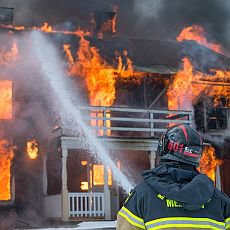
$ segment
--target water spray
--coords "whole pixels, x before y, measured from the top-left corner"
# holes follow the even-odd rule
[[[101,144],[97,139],[92,131],[83,120],[82,115],[76,107],[76,105],[72,103],[73,93],[76,98],[79,98],[76,92],[72,92],[70,91],[66,82],[66,74],[64,70],[63,65],[55,47],[47,40],[43,34],[37,31],[33,31],[30,36],[35,45],[34,52],[40,63],[44,76],[50,84],[59,104],[59,112],[61,117],[62,125],[66,128],[70,129],[74,135],[78,135],[80,130],[85,137],[86,141],[85,144],[92,154],[95,154],[100,161],[106,166],[110,166],[114,176],[114,178],[123,189],[128,193],[135,185],[131,183],[125,175],[119,170],[114,162],[110,157],[107,150]]]

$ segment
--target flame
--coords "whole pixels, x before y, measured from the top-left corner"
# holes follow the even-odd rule
[[[6,51],[4,50],[0,50],[0,65],[5,65],[7,64],[13,60],[15,60],[18,54],[18,50],[17,43],[14,41],[12,45],[12,48],[10,50]]]
[[[70,66],[69,73],[72,76],[79,76],[83,77],[86,81],[87,88],[89,91],[90,105],[95,106],[110,106],[113,104],[115,97],[115,83],[117,77],[125,77],[136,76],[141,77],[145,75],[142,73],[134,72],[132,65],[132,61],[127,57],[128,52],[124,50],[123,53],[126,58],[127,65],[125,66],[122,61],[122,59],[119,55],[117,69],[107,63],[100,55],[99,51],[96,47],[91,47],[89,42],[84,38],[86,35],[80,31],[75,33],[80,36],[79,48],[76,55],[77,57],[75,62],[71,52],[69,43],[64,45],[64,49],[68,58]]]
[[[79,30],[76,34],[80,36],[79,48],[76,55],[76,62],[74,59],[70,49],[71,48],[69,44],[64,44],[63,48],[69,61],[69,72],[70,76],[80,76],[84,78],[86,83],[86,86],[89,92],[89,98],[91,106],[111,106],[115,99],[115,83],[118,76],[123,77],[135,76],[133,75],[144,76],[140,73],[134,73],[132,65],[132,61],[127,57],[129,52],[125,51],[123,53],[126,59],[126,66],[124,65],[120,56],[118,58],[118,62],[117,69],[107,63],[101,56],[98,49],[94,47],[91,47],[89,41],[85,39],[86,33]],[[91,119],[91,126],[96,126],[103,127],[103,121],[101,120]],[[100,112],[96,113],[92,113],[91,117],[102,118],[103,114]],[[98,135],[102,135],[104,134],[103,130],[99,130]],[[105,126],[110,127],[110,121],[107,121]],[[110,135],[111,131],[107,131],[107,135]],[[109,113],[105,116],[110,117]]]
[[[52,26],[49,25],[48,22],[44,22],[44,24],[41,28],[40,27],[41,31],[46,32],[52,32],[53,31]]]
[[[11,198],[11,161],[13,160],[14,156],[13,150],[14,148],[9,146],[9,142],[5,140],[0,140],[0,182],[0,200],[5,200],[3,201],[10,200]]]
[[[38,144],[36,140],[34,139],[32,140],[27,142],[27,153],[30,159],[35,160],[37,158],[38,154],[38,149],[39,151],[38,146]]]
[[[229,83],[230,79],[230,71],[226,71],[215,69],[209,69],[210,74],[203,73],[195,70],[190,60],[186,56],[182,60],[183,64],[182,69],[175,75],[172,83],[169,87],[167,92],[168,100],[168,108],[172,110],[185,109],[192,110],[192,103],[203,93],[208,96],[213,97],[214,101],[214,106],[218,105],[221,97],[230,98],[230,85],[224,83]],[[221,54],[221,47],[219,44],[208,42],[204,35],[205,35],[204,29],[200,26],[194,25],[195,26],[188,27],[182,30],[180,34],[177,38],[178,41],[193,40],[200,44],[209,48]]]
[[[214,51],[218,53],[223,54],[221,45],[211,42],[209,42],[205,36],[205,32],[203,28],[204,27],[202,27],[198,25],[194,25],[184,28],[178,36],[177,39],[177,41],[181,42],[186,40],[190,40],[195,41],[201,45],[205,46]]]
[[[203,173],[205,173],[208,177],[214,181],[215,181],[215,175],[217,166],[221,164],[222,162],[222,160],[220,160],[216,159],[215,150],[212,146],[205,146],[205,148],[202,155],[200,162],[200,166],[199,170]]]
[[[128,53],[125,49],[123,52],[123,56],[125,57],[125,64],[123,63],[121,55],[118,56],[117,68],[110,65],[100,56],[99,50],[95,47],[90,46],[89,41],[85,39],[85,36],[90,34],[79,30],[74,33],[80,37],[79,48],[76,54],[76,61],[74,58],[70,50],[71,46],[65,43],[63,47],[69,62],[69,75],[72,76],[81,77],[85,79],[87,89],[89,93],[89,101],[91,106],[106,106],[108,107],[112,105],[115,99],[115,85],[117,77],[127,78],[131,76],[134,76],[139,78],[144,76],[144,73],[134,71],[131,59],[128,57]],[[101,120],[92,119],[91,124],[93,126],[103,126],[103,121]],[[103,117],[103,114],[99,112],[90,114],[92,117],[101,118]],[[105,126],[110,127],[110,121],[107,121]],[[103,135],[103,129],[98,132],[99,135]],[[107,131],[107,135],[110,135],[110,131]],[[107,117],[110,117],[109,111],[107,115]]]
[[[93,185],[97,186],[104,185],[104,169],[105,169],[104,165],[102,165],[94,164],[93,167]],[[109,167],[108,172],[108,185],[112,186],[112,171]]]
[[[88,189],[88,182],[83,181],[82,183],[81,181],[80,189],[84,191],[87,191]]]
[[[69,67],[70,69],[73,64],[74,66],[74,59],[71,52],[70,48],[71,48],[69,44],[64,44],[63,47],[67,57],[69,61]]]
[[[21,30],[25,30],[25,26],[15,26],[14,29],[20,31]]]
[[[39,26],[27,27],[19,25],[18,26],[10,25],[0,25],[0,28],[10,29],[18,31],[32,31],[36,30],[37,31],[41,31],[45,33],[54,33],[67,34],[72,35],[79,36],[79,31],[83,32],[84,34],[84,36],[90,36],[90,32],[89,31],[85,31],[77,29],[76,31],[61,30],[57,30],[52,27],[48,22],[44,22],[42,26],[38,27]],[[11,33],[13,32],[12,30]]]
[[[79,34],[80,36],[80,46],[77,52],[77,57],[78,61],[73,64],[70,70],[70,75],[75,76],[80,76],[84,77],[86,81],[87,89],[89,90],[90,104],[91,105],[95,106],[99,105],[104,106],[110,106],[113,102],[115,98],[115,78],[114,69],[110,66],[101,58],[98,50],[94,47],[90,47],[89,42],[85,39],[83,34]]]
[[[217,106],[219,102],[221,97],[230,98],[230,86],[222,84],[217,84],[223,82],[228,82],[230,79],[230,71],[215,70],[215,69],[209,70],[213,74],[208,74],[197,71],[195,71],[191,62],[188,58],[182,58],[183,66],[181,70],[174,76],[174,79],[167,92],[168,100],[168,108],[171,110],[185,109],[190,110],[192,107],[192,103],[202,92],[206,95],[214,98],[214,105]],[[215,84],[208,84],[209,82],[211,83],[213,82]]]
[[[4,80],[2,81],[0,81],[0,119],[12,119],[12,81]]]
[[[88,162],[89,161],[83,160],[81,162],[82,167],[83,166],[87,166]]]
[[[114,14],[115,13],[113,17],[110,18],[101,25],[100,31],[98,31],[97,36],[97,37],[101,39],[103,38],[103,34],[106,32],[110,32],[110,30],[112,34],[115,34],[116,32],[116,23],[117,15],[114,10]],[[95,23],[94,21],[93,23]]]

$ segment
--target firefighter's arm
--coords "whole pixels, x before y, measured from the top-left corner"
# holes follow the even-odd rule
[[[142,203],[141,199],[135,191],[133,190],[125,202],[123,206],[118,213],[117,218],[117,230],[136,230],[145,229],[145,226],[144,221],[142,217]]]
[[[119,230],[140,230],[140,228],[129,223],[131,222],[128,221],[123,217],[119,215],[117,217],[117,225],[116,229]]]

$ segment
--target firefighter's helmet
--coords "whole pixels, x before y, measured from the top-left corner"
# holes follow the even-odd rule
[[[199,164],[200,159],[202,154],[202,146],[203,144],[202,139],[199,133],[194,129],[189,126],[190,125],[180,124],[182,125],[177,125],[169,128],[161,137],[158,144],[157,153],[158,154],[160,155],[160,159],[162,159],[180,162],[192,165],[197,167]]]

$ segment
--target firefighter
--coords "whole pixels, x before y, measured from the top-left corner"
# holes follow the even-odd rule
[[[199,133],[194,129],[187,125],[178,125],[170,128],[161,137],[158,144],[157,154],[159,155],[160,161],[159,165],[155,168],[144,172],[143,174],[144,182],[136,186],[130,193],[123,206],[118,213],[117,220],[117,230],[158,229],[230,229],[230,202],[229,197],[214,187],[213,181],[203,174],[198,172],[197,169],[202,153],[202,140]]]

